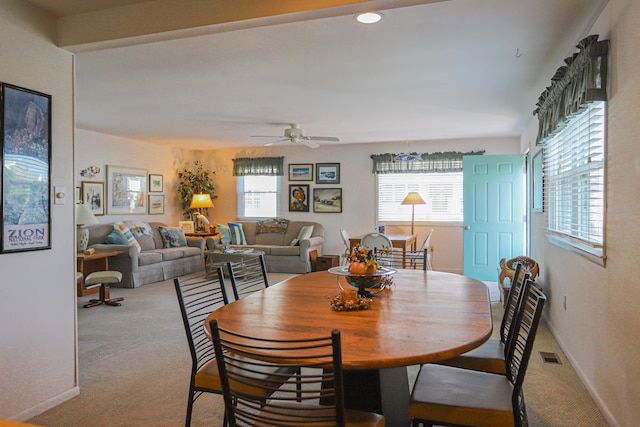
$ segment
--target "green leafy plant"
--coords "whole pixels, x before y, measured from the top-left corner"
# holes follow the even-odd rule
[[[190,169],[190,162],[186,162],[181,170],[178,171],[178,176],[179,182],[177,190],[180,197],[184,218],[191,218],[196,209],[189,208],[193,194],[209,194],[212,200],[216,199],[215,190],[215,184],[212,179],[212,176],[215,175],[215,171],[211,171],[205,170],[201,162],[197,160],[193,162],[194,169]],[[205,216],[207,211],[205,208]]]

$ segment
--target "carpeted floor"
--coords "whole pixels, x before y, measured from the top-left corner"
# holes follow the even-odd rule
[[[170,280],[134,289],[113,289],[112,295],[126,298],[121,308],[101,306],[88,309],[81,308],[88,298],[78,298],[78,330],[80,370],[80,395],[28,421],[46,427],[134,426],[180,426],[184,425],[191,362],[172,280]],[[530,426],[607,426],[606,422],[548,330],[544,323],[539,330],[524,386]],[[222,425],[223,404],[220,396],[203,395],[194,406],[193,426]],[[558,353],[562,363],[558,365],[543,363],[539,351]],[[502,307],[500,301],[492,303],[495,335],[500,323]],[[487,282],[493,302],[499,299],[496,282]],[[292,275],[270,273],[270,283],[274,284]],[[418,367],[409,367],[410,379],[414,378]]]

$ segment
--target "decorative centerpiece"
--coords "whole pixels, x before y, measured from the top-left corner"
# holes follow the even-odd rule
[[[375,251],[367,247],[355,246],[347,258],[349,262],[348,266],[336,269],[332,268],[329,271],[335,274],[343,275],[350,285],[359,289],[358,294],[363,297],[371,297],[374,293],[366,289],[379,287],[381,290],[388,285],[392,284],[391,274],[396,271],[380,266]]]

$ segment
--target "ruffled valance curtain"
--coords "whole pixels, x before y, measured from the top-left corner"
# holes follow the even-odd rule
[[[581,40],[577,47],[580,51],[565,60],[566,65],[559,68],[552,79],[552,84],[541,94],[537,103],[538,108],[532,113],[538,116],[539,122],[537,145],[544,145],[547,139],[553,136],[559,131],[563,129],[569,119],[589,102],[594,101],[606,101],[608,97],[608,62],[609,40],[598,41],[598,35],[591,35]]]
[[[239,158],[233,159],[234,166],[233,171],[234,176],[284,176],[284,157],[261,157],[259,158]]]
[[[462,172],[463,164],[463,156],[468,155],[483,155],[484,151],[463,153],[459,152],[416,153],[392,154],[394,153],[376,154],[371,155],[373,162],[373,174],[399,173],[432,173],[455,172]]]

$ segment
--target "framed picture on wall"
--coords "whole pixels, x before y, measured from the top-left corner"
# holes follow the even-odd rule
[[[163,190],[163,175],[155,174],[149,174],[149,191],[152,192],[162,192]]]
[[[149,214],[152,215],[164,214],[164,195],[149,195],[149,204],[148,206]]]
[[[340,184],[340,163],[316,163],[316,184]]]
[[[532,212],[544,212],[544,192],[543,188],[544,184],[543,171],[543,150],[541,150],[532,157],[532,187],[533,185],[532,194]]]
[[[104,215],[105,211],[104,200],[104,182],[98,182],[82,181],[82,198],[83,202],[87,205],[93,214],[97,216]]]
[[[147,213],[146,204],[147,172],[145,169],[141,169],[107,165],[107,187],[108,191],[107,214],[143,214]]]
[[[313,164],[289,164],[289,181],[313,181]]]
[[[309,185],[304,184],[300,185],[296,184],[291,184],[293,185],[289,185],[289,212],[309,212],[308,196],[309,194]]]
[[[321,213],[338,213],[342,212],[342,188],[314,188],[313,199],[314,212]]]
[[[2,175],[0,179],[1,233],[1,253],[51,249],[51,197],[58,196],[51,193],[51,96],[2,82],[0,86],[0,120]]]

